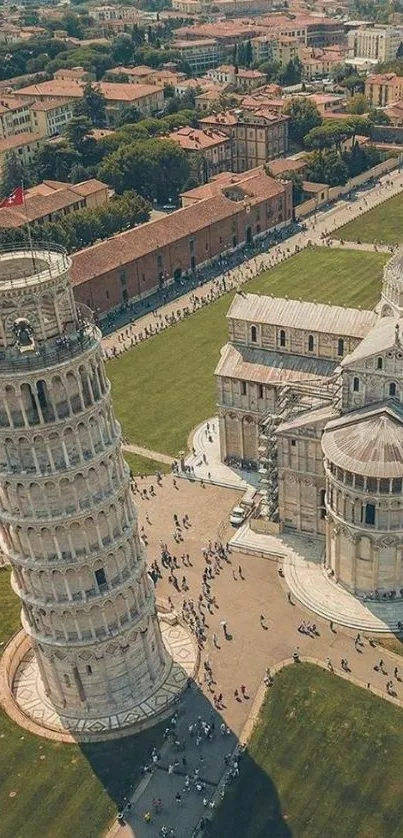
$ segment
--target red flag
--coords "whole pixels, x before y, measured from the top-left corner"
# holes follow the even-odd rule
[[[23,204],[24,200],[23,186],[18,186],[11,194],[0,203],[0,208],[18,206]]]

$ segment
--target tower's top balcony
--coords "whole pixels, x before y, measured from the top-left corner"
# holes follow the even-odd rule
[[[64,275],[70,270],[71,260],[64,248],[58,244],[35,243],[32,250],[26,245],[16,245],[0,250],[0,298],[4,293],[25,291],[47,285],[50,281],[55,280]]]
[[[101,333],[95,323],[92,311],[85,304],[75,303],[76,321],[68,325],[63,335],[58,335],[36,344],[31,336],[27,333],[27,346],[19,345],[18,342],[6,348],[0,347],[0,375],[15,375],[19,373],[24,374],[30,371],[50,368],[71,360],[80,355],[100,342]]]

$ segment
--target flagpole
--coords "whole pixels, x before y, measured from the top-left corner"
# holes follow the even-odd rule
[[[27,229],[29,246],[33,263],[35,269],[35,261],[33,249],[31,232],[26,203],[23,181],[21,181],[21,185],[25,215],[26,219],[26,225]]]

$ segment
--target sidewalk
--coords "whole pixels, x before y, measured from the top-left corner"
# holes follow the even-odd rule
[[[165,317],[189,308],[189,317],[193,312],[193,299],[196,295],[201,303],[194,311],[198,311],[202,303],[212,302],[224,293],[236,290],[243,284],[264,270],[274,267],[295,253],[295,248],[304,249],[309,243],[317,245],[326,244],[320,235],[330,236],[335,230],[397,194],[403,190],[403,173],[397,170],[386,175],[370,189],[358,194],[354,203],[342,199],[327,209],[320,210],[305,221],[308,230],[299,232],[267,251],[259,254],[242,263],[239,267],[226,271],[226,290],[222,286],[223,274],[192,290],[152,312],[146,314],[131,324],[114,332],[103,338],[102,345],[107,358],[113,357],[112,353],[115,348],[120,353],[130,348],[135,337],[139,339],[140,334],[144,335],[145,328],[154,332],[159,322],[164,322]],[[371,245],[360,245],[352,242],[341,244],[335,240],[331,246],[367,250],[376,249]],[[379,252],[388,252],[388,246],[377,246]]]

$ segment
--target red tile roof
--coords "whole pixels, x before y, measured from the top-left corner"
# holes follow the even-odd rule
[[[221,193],[182,209],[178,210],[165,217],[147,223],[73,254],[72,285],[81,284],[140,258],[228,218],[244,211],[243,200],[232,200]],[[284,186],[261,172],[239,184],[240,190],[250,197],[252,204],[284,193]]]

